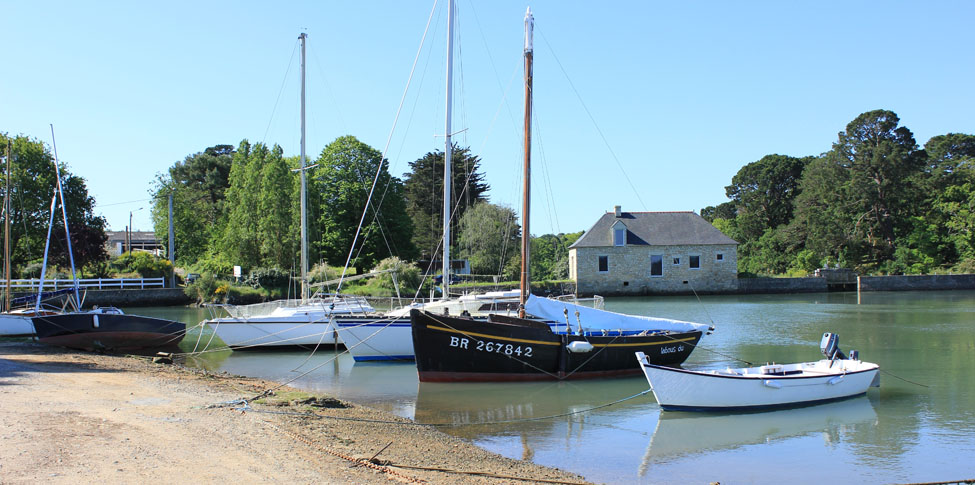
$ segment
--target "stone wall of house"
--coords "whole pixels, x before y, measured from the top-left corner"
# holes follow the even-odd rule
[[[736,245],[685,245],[681,246],[652,246],[592,247],[574,248],[570,250],[570,278],[576,281],[578,294],[625,295],[710,293],[726,293],[738,291]],[[662,276],[651,276],[651,255],[662,255]],[[599,272],[599,256],[607,256],[607,272]],[[690,256],[700,256],[700,268],[690,269]]]

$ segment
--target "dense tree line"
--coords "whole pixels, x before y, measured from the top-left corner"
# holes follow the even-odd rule
[[[49,226],[51,237],[51,247],[49,253],[49,267],[57,266],[67,271],[70,263],[60,201],[55,207],[51,202],[57,188],[57,179],[53,156],[43,142],[23,136],[10,136],[0,133],[0,154],[6,155],[7,146],[10,141],[10,213],[4,215],[10,222],[11,273],[15,277],[39,277]],[[88,194],[85,179],[70,173],[65,163],[59,162],[63,194],[76,269],[84,269],[89,274],[100,276],[105,271],[106,251],[105,218],[94,215],[94,199]],[[4,190],[5,183],[0,180],[0,190]],[[51,219],[52,209],[55,213]]]
[[[700,214],[739,243],[739,272],[755,274],[802,274],[827,265],[853,268],[865,273],[902,273],[915,274],[942,271],[972,272],[975,268],[975,135],[949,134],[932,137],[922,148],[894,112],[879,109],[861,114],[840,131],[830,150],[818,156],[796,157],[772,154],[742,167],[725,189],[729,202],[702,209]]]

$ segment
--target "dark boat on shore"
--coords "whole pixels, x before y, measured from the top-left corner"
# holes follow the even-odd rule
[[[490,315],[487,321],[468,317],[439,315],[414,309],[411,313],[414,347],[419,380],[425,382],[537,381],[629,376],[640,374],[641,369],[632,363],[634,352],[643,352],[659,365],[677,365],[685,361],[703,335],[703,330],[680,331],[660,330],[601,330],[584,329],[581,333],[569,331],[561,332],[540,321],[500,315]]]
[[[56,315],[38,316],[32,318],[36,338],[39,342],[51,345],[93,351],[130,351],[171,349],[177,346],[185,334],[185,324],[181,322],[136,315],[129,315],[114,307],[104,307],[85,312],[75,312]]]

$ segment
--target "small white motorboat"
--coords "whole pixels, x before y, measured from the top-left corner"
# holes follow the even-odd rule
[[[837,400],[864,394],[870,386],[879,387],[879,365],[860,361],[855,350],[849,358],[839,349],[837,334],[825,333],[821,343],[821,349],[826,358],[815,362],[787,364],[769,364],[755,367],[697,371],[651,364],[642,352],[635,353],[660,407],[665,410],[698,411],[731,411],[806,405]]]

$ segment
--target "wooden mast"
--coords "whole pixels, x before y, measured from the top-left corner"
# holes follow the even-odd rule
[[[533,17],[529,7],[526,12],[525,19],[525,42],[524,51],[525,73],[524,137],[523,199],[522,218],[521,267],[519,317],[525,318],[525,304],[530,293],[530,230],[529,226],[530,214],[530,171],[531,137],[532,86],[533,74],[532,70],[533,50],[532,34],[533,28]]]
[[[449,299],[451,258],[450,254],[452,197],[451,199],[452,176],[452,96],[453,45],[454,1],[448,0],[447,33],[446,95],[445,136],[444,164],[443,215],[443,232],[444,236],[443,243],[442,279],[443,299]]]

